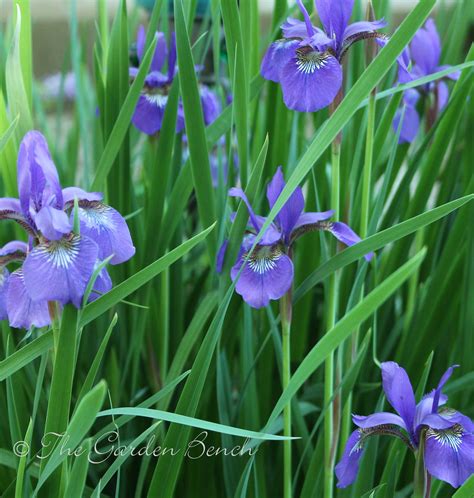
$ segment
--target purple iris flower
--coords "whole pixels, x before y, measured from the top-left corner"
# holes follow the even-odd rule
[[[440,38],[433,20],[429,19],[423,28],[419,29],[405,53],[405,68],[399,64],[398,82],[402,84],[424,77],[449,68],[449,65],[440,65],[441,49]],[[449,95],[449,90],[446,82],[441,79],[419,87],[407,90],[404,94],[404,116],[399,139],[399,143],[411,143],[415,138],[418,132],[420,124],[420,117],[416,108],[417,104],[421,97],[430,98],[431,102],[428,113],[431,122],[434,122],[437,116],[446,105]],[[401,108],[396,114],[393,125],[396,131],[398,128],[402,114]],[[446,77],[456,81],[460,75],[460,71],[455,71]],[[406,70],[412,62],[412,69]]]
[[[266,218],[255,214],[243,190],[239,188],[230,188],[229,195],[243,200],[247,207],[249,215],[249,221],[246,234],[243,241],[236,261],[231,271],[231,277],[234,281],[244,263],[244,267],[236,285],[236,290],[251,307],[260,308],[268,305],[270,300],[278,300],[288,292],[292,284],[294,272],[292,257],[292,247],[295,240],[300,236],[309,231],[324,230],[331,232],[338,240],[349,246],[355,244],[362,239],[345,223],[328,221],[335,211],[304,213],[304,199],[302,190],[299,186],[293,193],[277,215],[274,221],[265,232],[252,254],[247,258],[249,252],[254,243],[257,234],[265,222]],[[267,198],[271,210],[285,186],[285,180],[280,166],[267,187]],[[226,240],[218,253],[217,266],[218,273],[222,270],[227,244]],[[366,259],[370,260],[373,254],[367,254]]]
[[[456,487],[461,486],[470,475],[474,473],[474,424],[470,418],[454,410],[445,408],[447,397],[442,393],[442,389],[457,365],[450,367],[442,377],[436,389],[425,395],[420,402],[416,404],[414,392],[406,371],[394,362],[382,363],[382,372],[383,388],[388,401],[399,414],[381,412],[366,416],[353,415],[353,421],[359,428],[349,436],[343,456],[335,470],[339,481],[338,487],[343,488],[354,482],[356,478],[365,443],[371,435],[390,435],[400,438],[412,451],[417,451],[422,440],[424,441],[424,460],[426,471],[431,475]]]
[[[19,223],[28,234],[28,244],[17,241],[9,243],[0,250],[0,319],[8,318],[11,326],[28,328],[33,325],[39,327],[49,324],[48,302],[55,301],[64,304],[71,302],[77,307],[81,306],[87,285],[99,263],[110,257],[110,264],[119,264],[131,258],[135,251],[126,222],[118,212],[102,202],[102,195],[98,193],[88,193],[78,188],[61,188],[57,171],[51,157],[45,138],[38,131],[31,131],[25,135],[20,146],[18,161],[18,181],[19,199],[0,198],[0,219],[11,219]],[[97,279],[93,297],[108,291],[112,285],[105,267]],[[73,207],[75,198],[78,200],[80,228],[80,233],[73,232]],[[22,266],[10,274],[5,266],[18,263]]]
[[[264,57],[261,67],[261,73],[264,78],[281,84],[285,104],[288,108],[303,112],[313,112],[328,106],[335,98],[341,88],[343,79],[342,60],[350,46],[357,41],[368,38],[385,37],[375,31],[387,25],[383,20],[370,22],[365,21],[348,24],[353,8],[354,0],[315,0],[315,4],[324,29],[317,28],[312,23],[309,15],[301,0],[296,0],[304,18],[304,22],[290,17],[281,27],[284,38],[271,44]]]
[[[177,71],[176,60],[177,59],[175,34],[173,31],[168,48],[164,32],[156,32],[157,43],[151,64],[149,73],[145,79],[145,83],[132,118],[132,123],[141,131],[149,135],[153,135],[161,130],[164,114],[168,99],[169,92]],[[221,112],[220,104],[215,93],[203,84],[200,88],[201,102],[203,109],[205,125],[212,123]],[[146,32],[144,26],[139,27],[136,44],[138,61],[140,64],[145,53]],[[178,105],[178,111],[176,127],[177,132],[183,131],[185,124],[183,106],[181,100]],[[132,80],[136,77],[139,68],[131,67],[129,73]],[[167,60],[167,69],[166,74],[162,71]]]

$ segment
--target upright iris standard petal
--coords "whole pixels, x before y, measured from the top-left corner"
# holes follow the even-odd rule
[[[26,259],[23,265],[24,279],[28,295],[35,301],[58,301],[64,304],[71,302],[78,308],[81,306],[84,293],[94,269],[98,256],[99,249],[96,243],[88,237],[75,235],[71,235],[58,241],[53,241],[36,246]]]
[[[271,44],[267,50],[262,61],[261,68],[261,74],[265,79],[276,82],[280,82],[282,69],[286,64],[289,61],[294,57],[296,50],[300,43],[298,40],[278,40]]]
[[[297,187],[290,197],[278,213],[276,219],[284,236],[288,244],[292,231],[299,219],[302,212],[303,212],[305,202],[301,187]],[[269,204],[271,210],[286,184],[283,175],[281,166],[280,166],[267,187],[267,197]]]
[[[441,378],[435,391],[433,397],[433,403],[431,413],[437,413],[439,405],[441,393],[444,386],[449,379],[453,375],[454,369],[459,367],[459,365],[454,365],[449,367],[446,371]]]
[[[281,25],[282,33],[285,38],[298,38],[302,39],[308,36],[307,26],[305,22],[294,18],[288,17],[286,21]],[[318,29],[312,25],[313,32]]]
[[[18,158],[18,185],[21,207],[26,217],[39,211],[41,207],[49,205],[58,209],[63,209],[63,203],[62,192],[57,171],[51,157],[47,143],[43,135],[37,131],[31,131],[26,134],[21,143]]]
[[[17,328],[22,328],[29,329],[32,325],[38,328],[50,325],[51,321],[49,313],[47,300],[33,300],[26,288],[23,271],[21,269],[14,272],[10,275],[8,288],[7,301],[7,309],[10,326]]]
[[[337,488],[344,488],[355,482],[359,468],[359,463],[363,453],[363,447],[362,434],[360,430],[356,430],[349,436],[341,461],[335,466],[335,472],[338,479]]]
[[[96,242],[99,248],[98,259],[103,260],[113,255],[110,264],[120,264],[130,259],[135,253],[135,248],[132,241],[129,229],[125,220],[115,209],[98,201],[81,201],[79,204],[79,215],[81,230],[81,234],[89,237]]]
[[[406,371],[395,362],[384,362],[381,366],[382,371],[383,387],[387,399],[392,406],[400,415],[404,421],[407,428],[413,428],[416,406],[415,398],[412,386]]]
[[[50,206],[46,206],[41,208],[39,212],[35,215],[34,220],[37,227],[46,238],[50,240],[58,240],[72,231],[72,226],[66,213],[62,210],[57,209]]]
[[[164,33],[160,32],[156,32],[155,35],[157,42],[153,58],[151,62],[150,69],[152,71],[160,71],[162,68],[167,57],[167,46],[166,39]],[[138,30],[137,35],[137,56],[140,63],[141,63],[144,56],[146,37],[146,33],[145,29],[143,25],[141,25]]]
[[[411,54],[415,64],[419,66],[426,75],[435,72],[436,68],[439,64],[441,53],[441,45],[434,21],[430,18],[423,28],[419,29],[413,38],[410,46],[411,50]]]
[[[258,233],[263,225],[266,219],[255,214],[251,205],[242,189],[233,187],[229,191],[229,196],[233,197],[237,197],[243,200],[247,208],[249,214],[250,220],[255,231]],[[264,233],[262,238],[259,243],[261,245],[271,245],[277,243],[281,238],[281,234],[279,230],[272,224],[271,224]]]
[[[354,0],[315,0],[316,8],[326,33],[332,38],[336,39],[338,43],[341,43],[343,38],[344,32],[347,26],[352,13]]]
[[[424,459],[426,467],[429,473],[436,478],[449,483],[452,486],[456,488],[462,485],[474,472],[474,435],[459,424],[456,424],[451,427],[446,429],[435,429],[429,428],[426,433],[425,450]]]
[[[231,276],[232,280],[236,279],[242,265],[244,265],[236,285],[236,292],[241,295],[246,302],[251,306],[255,308],[261,308],[268,305],[270,300],[278,300],[286,294],[292,285],[294,271],[291,259],[277,246],[257,246],[252,254],[246,262],[246,258],[248,253],[244,252],[238,259],[231,271]],[[250,239],[249,244],[253,243]]]
[[[309,46],[298,47],[291,59],[283,66],[280,76],[280,82],[282,87],[284,102],[288,108],[302,112],[314,112],[328,106],[333,101],[342,85],[342,68],[336,58],[328,52],[320,52]]]

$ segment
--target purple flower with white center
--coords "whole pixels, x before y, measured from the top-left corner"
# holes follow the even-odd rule
[[[314,26],[306,9],[301,0],[296,0],[304,18],[304,22],[290,17],[281,27],[284,38],[271,44],[264,57],[261,67],[261,73],[264,78],[281,84],[285,104],[288,108],[303,112],[313,112],[328,106],[336,97],[342,85],[343,77],[342,65],[343,57],[352,44],[362,39],[384,37],[376,31],[387,24],[382,20],[370,22],[365,21],[348,24],[353,8],[354,0],[315,0],[315,5],[322,23],[324,30]]]
[[[418,452],[420,447],[424,447],[424,462],[426,471],[432,476],[448,483],[454,487],[460,487],[474,472],[474,424],[470,418],[454,410],[445,408],[447,397],[442,393],[442,389],[452,374],[456,365],[449,368],[442,377],[436,389],[425,395],[420,402],[416,403],[414,392],[406,371],[395,362],[384,362],[382,366],[383,388],[388,401],[398,414],[382,412],[366,416],[353,415],[353,421],[358,427],[349,438],[342,458],[335,469],[338,480],[338,487],[343,488],[354,482],[356,478],[365,443],[371,435],[390,435],[399,438],[414,452]]]
[[[177,60],[175,34],[172,32],[168,48],[164,32],[156,32],[155,36],[157,40],[156,48],[151,62],[149,74],[145,77],[145,83],[132,118],[132,123],[141,131],[149,135],[153,135],[160,131],[161,129],[170,89],[177,71],[176,61]],[[221,112],[220,104],[215,93],[203,84],[200,88],[201,102],[203,109],[205,125],[212,123]],[[146,33],[143,25],[139,27],[136,45],[138,62],[141,63],[145,52]],[[178,105],[176,132],[181,132],[185,126],[182,102],[180,101]],[[129,72],[132,81],[136,76],[138,72],[138,67],[130,67]],[[167,69],[166,73],[162,72],[166,61]]]
[[[236,285],[236,290],[251,307],[260,308],[268,305],[270,300],[278,300],[286,294],[292,285],[294,272],[292,257],[293,244],[298,237],[309,231],[320,230],[330,231],[338,240],[349,246],[355,244],[362,239],[345,223],[328,221],[335,211],[304,213],[304,199],[302,189],[298,187],[281,209],[273,222],[264,233],[262,238],[249,257],[249,252],[254,243],[257,234],[265,222],[266,218],[255,214],[244,192],[239,188],[230,188],[229,195],[243,200],[247,207],[249,215],[249,221],[246,234],[243,241],[236,261],[231,271],[231,279],[236,279],[242,265],[244,265]],[[267,187],[267,198],[271,209],[285,186],[285,180],[280,166]],[[222,270],[227,244],[226,240],[218,253],[217,266],[218,273]],[[370,260],[373,254],[368,254],[365,259]]]
[[[449,65],[440,65],[441,51],[441,42],[433,19],[429,19],[423,28],[419,29],[405,53],[405,67],[399,67],[398,82],[402,84],[424,77],[449,68]],[[407,90],[404,94],[404,115],[399,139],[399,143],[411,143],[417,136],[420,124],[420,117],[417,111],[416,106],[421,97],[432,100],[428,112],[428,118],[432,126],[437,116],[447,104],[449,92],[446,82],[440,79],[419,87]],[[402,116],[402,108],[396,114],[393,124],[395,130],[397,130]],[[460,71],[454,71],[445,78],[455,80],[459,79]],[[412,63],[411,69],[407,69],[411,61]]]
[[[46,140],[38,131],[30,131],[22,140],[18,157],[18,189],[20,199],[0,198],[0,219],[10,219],[19,223],[28,233],[29,243],[13,241],[0,250],[0,319],[8,318],[13,327],[41,327],[49,324],[48,302],[56,301],[63,305],[72,302],[77,308],[81,306],[87,286],[99,262],[110,257],[110,264],[119,264],[131,258],[135,251],[126,222],[118,212],[102,202],[102,195],[98,193],[88,193],[76,187],[62,189],[56,168],[51,158]],[[93,298],[110,290],[112,283],[105,267],[96,281]],[[78,203],[78,215],[81,229],[79,234],[73,231],[73,209],[75,198]],[[10,274],[5,266],[19,263],[20,267]]]

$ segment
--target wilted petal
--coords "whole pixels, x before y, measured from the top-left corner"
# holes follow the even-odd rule
[[[384,28],[387,24],[384,19],[373,21],[364,21],[356,22],[351,24],[345,29],[343,37],[344,41],[354,36],[359,35],[363,33],[371,33],[380,29]]]
[[[410,143],[414,141],[418,133],[420,125],[420,118],[417,111],[415,107],[413,107],[406,105],[403,111],[400,109],[396,112],[393,123],[393,127],[396,132],[400,124],[400,121],[403,115],[403,119],[400,131],[398,142],[401,143]]]
[[[456,488],[462,485],[474,472],[474,435],[468,432],[461,426],[457,424],[449,428],[440,430],[430,429],[426,432],[425,453],[424,457],[426,468],[431,475],[438,479],[446,482]]]
[[[271,44],[267,50],[262,61],[261,68],[261,73],[264,78],[276,82],[280,82],[280,77],[282,69],[289,60],[294,56],[296,48],[300,45],[298,40],[278,40]]]
[[[403,419],[399,416],[395,414],[386,412],[381,412],[366,416],[353,415],[353,420],[354,424],[361,428],[372,428],[378,426],[387,424],[390,425],[395,425],[407,431],[409,431]]]
[[[39,212],[35,215],[34,220],[37,227],[44,236],[45,237],[50,240],[58,240],[72,231],[72,226],[67,215],[63,210],[59,210],[50,206],[46,206],[41,208]]]
[[[383,388],[388,401],[392,406],[400,415],[404,421],[407,428],[411,431],[413,427],[416,405],[415,398],[412,386],[406,371],[395,362],[385,362],[381,364],[383,384]]]
[[[285,104],[290,109],[302,112],[313,112],[328,106],[335,98],[342,84],[342,68],[337,60],[327,52],[318,52],[311,47],[307,46],[296,49],[292,58],[283,66],[280,79]]]
[[[354,0],[315,0],[317,11],[326,32],[331,37],[335,36],[335,37],[338,42],[342,42],[343,36],[352,13]]]
[[[255,308],[261,308],[268,305],[270,300],[278,300],[286,294],[292,285],[294,271],[292,260],[276,246],[257,246],[247,262],[245,262],[244,266],[236,285],[236,292],[242,296],[246,303]],[[236,279],[240,269],[245,260],[247,252],[244,252],[237,260],[231,271],[231,275],[232,281]]]
[[[329,231],[341,242],[348,246],[354,245],[361,241],[361,239],[349,226],[344,223],[340,222],[332,222],[322,226],[323,228]],[[367,261],[369,261],[373,258],[374,254],[372,251],[364,256]]]
[[[7,301],[7,309],[10,326],[17,328],[22,328],[29,329],[32,325],[38,328],[50,325],[51,321],[49,313],[47,300],[33,301],[26,289],[23,272],[22,270],[17,270],[10,275],[8,288]]]
[[[129,229],[126,222],[119,212],[111,207],[99,202],[82,201],[79,205],[79,214],[81,234],[90,238],[96,242],[99,248],[99,259],[103,260],[113,255],[110,264],[119,264],[124,262],[131,258],[135,253],[135,248],[132,241]]]
[[[24,278],[27,291],[30,297],[36,301],[58,301],[64,304],[71,302],[79,309],[86,288],[94,269],[98,256],[99,249],[96,243],[88,237],[74,235],[57,241],[53,241],[36,246],[26,259],[23,265]]]
[[[47,143],[43,135],[37,131],[30,131],[25,136],[21,142],[18,156],[18,185],[21,207],[24,214],[28,217],[32,212],[38,212],[43,206],[50,205],[58,209],[63,209],[63,203],[62,192],[57,171],[51,157]]]
[[[304,208],[304,198],[301,187],[297,187],[278,213],[276,218],[286,241],[288,242],[292,231],[296,224]],[[267,197],[271,210],[286,184],[283,175],[281,166],[280,165],[267,187]]]
[[[359,468],[359,462],[363,452],[363,442],[361,430],[356,430],[350,435],[345,447],[345,449],[341,461],[335,466],[335,472],[338,479],[337,488],[344,488],[353,483],[356,479]]]
[[[439,63],[441,51],[441,46],[439,36],[437,32],[435,24],[432,19],[428,19],[424,27],[418,30],[414,36],[410,45],[411,55],[416,64],[421,68],[425,75],[434,73]]]

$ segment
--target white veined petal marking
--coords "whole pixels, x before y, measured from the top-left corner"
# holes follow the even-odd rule
[[[69,238],[64,238],[57,241],[50,241],[46,244],[43,244],[37,247],[36,257],[46,257],[48,264],[50,264],[56,268],[69,268],[78,255],[79,254],[80,236],[75,235]],[[31,254],[34,256],[35,252]]]
[[[96,201],[81,202],[79,209],[79,214],[82,221],[90,228],[99,231],[108,231],[116,229],[116,225],[111,215],[111,208],[103,203]]]
[[[168,96],[166,95],[161,94],[157,93],[150,93],[144,92],[143,94],[145,98],[149,103],[157,106],[162,108],[166,106],[168,100]]]
[[[273,270],[277,266],[277,262],[281,257],[283,253],[278,247],[272,246],[259,246],[250,257],[247,264],[252,271],[261,275],[265,274],[267,272]],[[245,254],[244,258],[247,256]]]
[[[434,438],[437,442],[443,446],[448,446],[458,453],[460,447],[462,443],[462,438],[464,431],[460,424],[456,424],[451,427],[447,429],[437,429],[429,428],[426,433],[426,439]]]
[[[330,56],[327,52],[324,53],[316,51],[311,47],[307,46],[296,50],[296,63],[298,71],[308,75],[309,74],[313,74],[315,71],[325,67]]]

